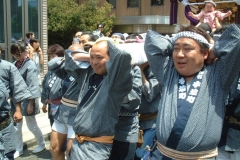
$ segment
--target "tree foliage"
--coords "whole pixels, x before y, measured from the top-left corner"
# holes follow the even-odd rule
[[[99,0],[88,0],[79,6],[74,0],[48,0],[48,39],[49,45],[57,43],[61,45],[66,48],[72,43],[72,39],[74,35],[77,31],[92,31],[96,29],[98,23],[103,23],[105,26],[103,32],[104,33],[112,30],[113,24],[113,20],[116,16],[114,14],[110,14],[112,7],[110,4],[105,1],[102,5]]]

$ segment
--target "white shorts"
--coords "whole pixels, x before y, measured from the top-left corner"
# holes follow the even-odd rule
[[[73,126],[71,126],[67,124],[62,123],[55,120],[52,126],[52,130],[53,130],[59,133],[63,134],[67,134],[67,138],[69,138],[74,139],[75,138],[75,134],[73,130]]]

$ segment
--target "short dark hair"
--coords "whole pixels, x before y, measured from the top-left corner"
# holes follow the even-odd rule
[[[201,23],[198,27],[198,28],[202,28],[204,30],[209,34],[213,31],[212,30],[210,26],[206,23]]]
[[[33,38],[32,40],[31,38],[29,42],[30,44],[37,43],[39,42],[39,40]]]
[[[26,36],[29,40],[30,36],[31,36],[35,33],[31,31],[30,31],[26,33]]]
[[[89,35],[89,39],[87,40],[95,42],[96,40],[96,39],[93,33],[89,31],[84,31],[86,32],[83,32],[81,36],[85,35]]]
[[[2,51],[1,45],[0,47],[0,51]]]
[[[11,45],[11,46],[10,50],[11,54],[20,53],[25,51],[26,50],[26,46],[24,42],[18,41],[14,43]]]
[[[139,39],[143,39],[143,38],[140,34],[134,33],[135,34],[131,34],[125,38],[128,39],[136,39],[137,36]]]
[[[52,44],[54,45],[50,45],[48,48],[47,53],[48,55],[55,54],[59,57],[64,57],[64,51],[65,51],[63,47],[58,44]]]
[[[211,39],[211,37],[206,31],[201,28],[196,27],[193,25],[190,25],[186,26],[182,26],[179,32],[188,31],[196,33],[203,36],[209,43]],[[208,50],[209,49],[207,45],[203,43],[201,43],[195,40],[199,45],[200,47],[201,52],[202,52],[203,54],[204,50]]]

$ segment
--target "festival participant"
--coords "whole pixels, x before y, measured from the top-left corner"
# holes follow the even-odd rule
[[[3,160],[8,160],[8,159],[5,154],[4,140],[3,139],[2,135],[1,130],[7,127],[11,122],[12,121],[7,119],[9,119],[10,110],[11,108],[8,102],[7,101],[9,96],[8,93],[7,89],[3,82],[2,82],[0,78],[0,116],[1,114],[0,121],[0,125],[1,123],[0,130],[0,159]]]
[[[228,104],[226,105],[226,109],[223,126],[222,133],[219,145],[218,146],[218,155],[215,160],[239,160],[240,158],[240,138],[239,140],[240,132],[240,119],[239,121],[240,113],[240,90],[239,86],[240,82],[240,75],[238,75],[231,88],[231,92],[230,92],[228,100]]]
[[[45,148],[45,143],[43,135],[40,129],[37,124],[35,115],[39,113],[39,101],[38,99],[41,95],[40,89],[37,77],[38,71],[35,63],[27,57],[27,53],[25,43],[23,42],[17,42],[13,44],[12,44],[10,49],[11,53],[14,57],[17,60],[13,63],[18,69],[25,82],[27,85],[28,90],[30,91],[31,97],[28,99],[23,100],[21,104],[21,111],[23,116],[25,116],[26,123],[28,127],[28,128],[34,135],[37,142],[37,146],[33,151],[33,153],[37,153],[43,151]],[[22,126],[23,122],[22,121],[16,124],[16,133],[15,135],[16,139],[15,143],[16,149],[16,151],[14,155],[15,158],[22,154],[23,154],[23,147],[22,130]]]
[[[120,44],[124,43],[125,39],[124,35],[121,33],[113,33],[111,36],[111,37],[113,40],[115,44]]]
[[[18,123],[22,121],[21,105],[21,101],[25,100],[23,99],[28,99],[31,95],[25,82],[18,70],[13,64],[7,61],[0,59],[0,78],[6,87],[10,98],[11,106],[12,107],[9,111],[10,115],[9,119],[13,118],[13,121],[6,127],[0,131],[3,137],[4,142],[5,152],[6,155],[9,160],[13,160],[14,158],[14,154],[16,149],[15,142],[15,131],[13,122],[14,123]]]
[[[115,126],[117,122],[120,109],[124,98],[130,91],[132,87],[131,64],[131,55],[116,48],[113,43],[109,38],[99,38],[92,47],[90,54],[90,66],[85,69],[72,60],[79,54],[72,53],[73,57],[69,57],[66,53],[66,60],[65,69],[73,75],[76,79],[76,81],[83,84],[81,87],[78,101],[77,112],[74,122],[74,126],[73,126],[76,136],[73,142],[69,158],[70,160],[93,159],[109,159],[113,141]]]
[[[139,124],[138,113],[139,105],[141,104],[141,100],[142,92],[141,94],[142,82],[141,71],[138,65],[133,65],[132,70],[132,72],[131,70],[133,76],[132,80],[133,84],[132,88],[130,92],[127,96],[125,96],[120,109],[119,118],[117,123],[115,127],[115,131],[113,145],[111,153],[109,160],[123,160],[134,159],[134,157],[137,146],[139,130]]]
[[[95,35],[91,32],[87,31],[88,32],[83,32],[80,38],[80,42],[79,43],[83,46],[85,51],[88,52],[89,52],[90,49],[92,45],[99,37]]]
[[[237,77],[232,84],[227,103],[226,108],[223,126],[221,138],[218,147],[218,155],[215,160],[239,160],[240,158],[240,138],[239,140],[240,134],[240,118],[239,120],[240,114],[240,72]],[[229,25],[225,25],[227,26],[224,26],[220,29],[215,31],[215,33],[220,35],[226,30]],[[240,27],[239,24],[238,27]]]
[[[42,84],[41,101],[43,105],[42,110],[44,113],[48,112],[48,119],[49,117],[51,127],[52,127],[54,120],[54,116],[58,107],[57,107],[60,103],[60,101],[62,97],[62,80],[52,72],[51,73],[50,69],[44,77]],[[64,51],[63,47],[57,44],[52,44],[54,45],[50,45],[47,51],[47,53],[49,57],[50,60],[54,58],[55,57],[64,57]]]
[[[58,108],[58,110],[54,118],[54,122],[52,128],[51,138],[50,149],[53,159],[64,160],[64,153],[62,149],[64,145],[66,139],[67,137],[67,147],[65,156],[68,157],[69,152],[71,148],[72,142],[72,141],[75,137],[75,134],[73,128],[73,122],[76,115],[76,113],[77,101],[79,96],[80,90],[82,83],[78,83],[72,76],[68,75],[64,68],[65,64],[66,63],[61,63],[60,65],[56,63],[55,62],[62,59],[61,57],[57,57],[53,59],[48,63],[50,70],[63,80],[64,80],[62,90],[64,92]],[[72,44],[68,49],[68,51],[76,51],[87,54],[88,58],[88,62],[89,61],[89,57],[88,53],[83,50],[83,46],[79,44]]]
[[[161,96],[161,86],[154,75],[153,74],[149,65],[147,61],[146,63],[140,65],[142,76],[142,84],[143,82],[142,93],[141,104],[139,108],[139,115],[140,113],[139,120],[139,125],[141,130],[143,130],[143,137],[144,141],[142,147],[138,147],[136,151],[136,153],[135,160],[137,160],[142,159],[145,155],[149,154],[149,152],[152,148],[154,146],[156,133],[156,121],[158,110],[158,106]]]
[[[214,46],[210,51],[210,36],[203,30],[193,26],[188,26],[184,27],[171,39],[165,37],[153,31],[148,31],[145,43],[145,49],[151,69],[159,82],[163,86],[161,99],[159,105],[156,133],[157,137],[157,149],[154,153],[152,159],[213,159],[217,156],[217,146],[221,137],[222,127],[225,111],[225,104],[231,85],[238,74],[240,69],[240,63],[238,62],[240,57],[240,30],[237,26],[233,24],[223,33],[219,40],[215,42]],[[203,65],[211,52],[218,58],[212,65]]]
[[[216,3],[212,0],[207,0],[205,1],[204,2],[204,7],[203,11],[202,11],[198,14],[194,15],[191,11],[187,13],[189,14],[188,15],[195,19],[200,20],[200,22],[195,26],[199,26],[202,23],[207,23],[211,28],[213,33],[217,30],[215,29],[221,28],[221,24],[220,24],[218,19],[224,20],[223,19],[226,17],[230,16],[233,13],[230,11],[226,12],[228,13],[223,13],[214,9],[216,9]]]

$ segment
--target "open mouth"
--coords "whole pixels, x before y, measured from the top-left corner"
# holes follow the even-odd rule
[[[184,62],[178,62],[178,66],[181,67],[185,66],[187,64]]]

